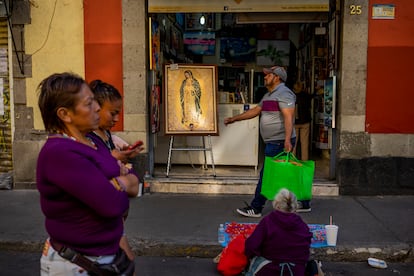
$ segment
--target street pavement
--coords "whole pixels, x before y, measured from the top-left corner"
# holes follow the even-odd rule
[[[243,218],[235,212],[236,208],[244,206],[244,201],[250,202],[251,195],[212,195],[190,194],[150,194],[135,198],[131,198],[129,216],[126,222],[126,233],[131,246],[138,256],[214,258],[222,249],[217,242],[217,228],[220,223],[229,222],[259,222],[259,218]],[[329,216],[333,216],[333,222],[339,226],[337,247],[312,248],[310,257],[327,262],[366,262],[368,257],[375,257],[391,263],[414,263],[412,248],[414,237],[414,196],[338,196],[334,197],[314,197],[312,201],[312,212],[300,214],[308,224],[329,224]],[[47,235],[44,229],[44,221],[39,204],[39,195],[37,190],[0,190],[0,249],[30,252],[40,252]],[[269,200],[264,210],[264,214],[271,212],[271,203]]]
[[[181,257],[156,257],[140,256],[135,259],[136,276],[184,276],[188,275],[195,276],[219,276],[216,266],[211,259],[205,258]],[[379,269],[371,267],[365,262],[322,262],[322,269],[326,276],[345,276],[349,275],[356,276],[360,275],[367,276],[410,276],[414,275],[414,263],[388,263],[387,269]],[[0,264],[1,270],[0,275],[14,276],[29,275],[33,276],[39,275],[40,267],[39,258],[40,260],[40,253],[23,252],[3,251],[0,250]]]

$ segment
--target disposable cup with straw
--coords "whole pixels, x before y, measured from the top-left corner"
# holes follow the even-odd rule
[[[326,235],[326,239],[328,247],[329,246],[336,246],[337,242],[338,226],[333,224],[333,221],[332,216],[330,216],[329,221],[329,225],[325,225]]]

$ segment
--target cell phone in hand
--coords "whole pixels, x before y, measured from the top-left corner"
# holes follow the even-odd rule
[[[128,150],[132,150],[135,149],[140,146],[143,145],[143,141],[140,140],[136,141],[132,146],[131,144],[128,148]]]

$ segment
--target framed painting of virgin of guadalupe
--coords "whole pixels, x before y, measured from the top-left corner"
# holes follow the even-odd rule
[[[177,64],[165,65],[164,72],[165,125],[165,134],[170,135],[218,135],[217,110],[217,69],[215,65]]]

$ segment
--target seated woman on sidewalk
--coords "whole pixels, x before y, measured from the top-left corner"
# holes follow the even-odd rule
[[[276,275],[305,275],[305,267],[309,258],[312,233],[310,231],[307,225],[300,216],[295,213],[297,206],[296,196],[291,192],[286,189],[281,189],[273,201],[273,206],[275,210],[263,218],[257,226],[254,231],[246,241],[245,246],[245,253],[251,260],[250,268],[246,275],[255,275],[259,276]]]

